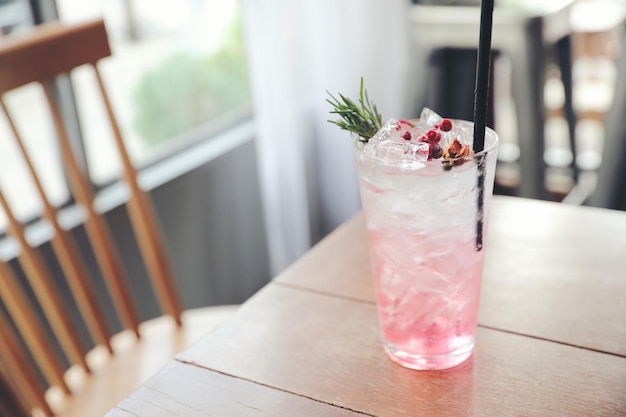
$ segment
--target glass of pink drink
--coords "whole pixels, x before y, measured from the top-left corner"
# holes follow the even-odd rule
[[[396,151],[382,152],[366,149],[373,141],[366,145],[357,140],[354,145],[358,171],[362,204],[366,222],[371,264],[375,283],[379,318],[385,350],[392,360],[408,368],[424,370],[449,368],[461,364],[472,355],[477,320],[485,249],[477,250],[477,224],[484,232],[479,240],[484,239],[494,179],[498,138],[494,130],[486,129],[485,150],[475,155],[444,159],[431,157],[427,160],[399,157]],[[478,189],[479,157],[484,157],[485,176],[482,220],[479,224]],[[472,122],[453,121],[456,129],[471,137]],[[410,148],[408,138],[403,153],[421,152],[423,148]],[[448,134],[448,142],[457,134],[454,130]],[[414,136],[410,142],[419,143]]]

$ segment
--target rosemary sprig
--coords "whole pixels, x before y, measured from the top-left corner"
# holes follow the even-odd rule
[[[361,77],[359,100],[359,105],[341,94],[339,94],[340,99],[335,98],[330,92],[327,92],[331,98],[326,100],[334,109],[329,113],[339,115],[340,120],[327,120],[332,123],[343,129],[357,134],[362,142],[366,142],[375,135],[375,134],[382,126],[382,117],[375,104],[370,103],[367,91],[364,87],[364,81]]]

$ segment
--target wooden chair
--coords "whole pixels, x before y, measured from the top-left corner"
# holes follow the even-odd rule
[[[139,186],[135,170],[131,163],[96,63],[111,54],[104,22],[99,20],[69,27],[58,22],[39,26],[30,33],[13,38],[7,37],[0,42],[0,96],[23,85],[36,82],[42,85],[55,128],[67,178],[75,200],[86,211],[85,230],[117,316],[125,331],[114,335],[104,314],[86,267],[70,231],[64,230],[57,219],[57,209],[51,204],[4,100],[0,100],[0,105],[39,194],[43,209],[42,217],[54,230],[51,245],[80,317],[97,347],[87,352],[78,336],[74,314],[69,309],[39,248],[30,247],[24,227],[14,216],[10,205],[0,189],[0,205],[8,218],[8,233],[22,246],[18,261],[27,282],[7,263],[0,261],[0,300],[9,314],[0,314],[0,381],[7,390],[1,390],[3,408],[5,393],[21,393],[7,396],[13,399],[5,405],[27,416],[34,410],[45,415],[81,416],[102,415],[189,342],[232,313],[234,306],[183,311],[159,226],[149,197]],[[106,222],[94,206],[94,194],[86,174],[76,160],[62,119],[52,86],[54,78],[82,65],[89,65],[93,68],[123,167],[123,178],[131,193],[126,205],[137,242],[153,288],[165,316],[142,323],[129,290],[129,283]],[[49,347],[59,343],[62,355]],[[18,416],[16,411],[0,411]],[[63,355],[70,367],[63,366]]]

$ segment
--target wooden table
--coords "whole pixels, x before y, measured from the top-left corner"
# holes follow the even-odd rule
[[[445,371],[413,371],[400,367],[387,358],[381,345],[362,215],[344,224],[242,306],[235,316],[181,354],[107,415],[112,417],[145,416],[417,416],[624,416],[626,409],[626,213],[497,196],[493,202],[476,348],[473,357],[461,366]]]

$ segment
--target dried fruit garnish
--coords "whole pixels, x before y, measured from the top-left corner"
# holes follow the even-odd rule
[[[460,142],[458,138],[454,138],[452,142],[445,148],[443,152],[444,162],[449,170],[453,165],[455,166],[462,165],[465,161],[465,157],[472,155],[474,153],[468,145],[464,145]]]

